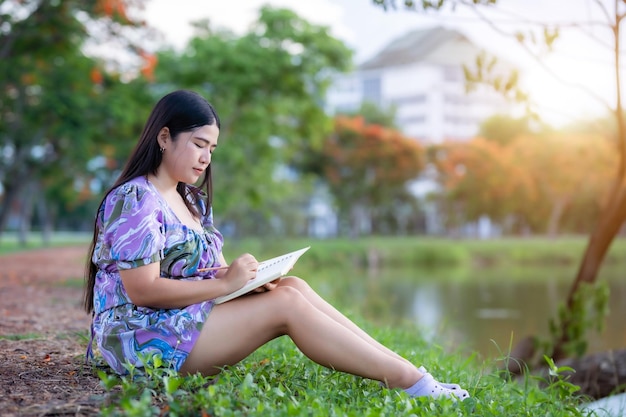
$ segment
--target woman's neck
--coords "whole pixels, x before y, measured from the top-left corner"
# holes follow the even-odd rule
[[[172,193],[177,192],[177,188],[178,182],[172,180],[168,177],[164,175],[160,175],[159,175],[158,171],[156,175],[150,174],[146,176],[148,180],[162,195],[167,195]]]

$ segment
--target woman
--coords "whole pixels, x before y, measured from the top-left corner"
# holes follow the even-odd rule
[[[106,362],[119,374],[125,373],[127,364],[142,366],[141,357],[158,353],[168,365],[184,374],[216,375],[223,366],[236,364],[268,341],[287,334],[307,357],[323,366],[378,381],[391,388],[402,388],[411,396],[467,398],[469,393],[455,384],[440,384],[422,368],[417,367],[376,341],[325,301],[300,278],[288,277],[265,286],[265,292],[216,305],[211,300],[240,288],[256,274],[258,263],[252,254],[243,254],[227,264],[222,254],[223,237],[214,226],[211,208],[212,195],[210,165],[213,152],[217,147],[220,123],[216,110],[203,98],[194,92],[181,90],[168,94],[157,103],[147,121],[138,143],[119,178],[103,199],[96,217],[88,271],[84,304],[87,311],[93,314],[92,334]],[[200,272],[201,269],[228,265],[227,269]],[[203,176],[200,188],[193,186]]]

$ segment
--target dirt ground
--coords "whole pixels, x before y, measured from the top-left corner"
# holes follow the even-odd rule
[[[85,347],[90,322],[89,317],[82,309],[82,279],[87,247],[75,247],[43,249],[0,256],[0,416],[93,416],[98,414],[99,407],[104,398],[104,392],[90,367],[85,366]]]

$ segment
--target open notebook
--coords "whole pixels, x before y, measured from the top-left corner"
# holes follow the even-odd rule
[[[310,246],[302,249],[260,262],[257,271],[257,276],[249,281],[241,288],[229,294],[217,298],[213,301],[217,304],[223,303],[245,294],[265,284],[280,278],[288,273],[302,254],[310,248]]]

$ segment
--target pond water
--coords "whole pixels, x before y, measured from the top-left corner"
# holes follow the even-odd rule
[[[414,324],[428,339],[441,346],[459,348],[493,358],[504,355],[523,338],[528,335],[547,337],[549,333],[548,320],[556,316],[558,306],[564,301],[576,271],[569,268],[521,268],[513,269],[424,271],[408,270],[385,270],[355,273],[354,271],[338,270],[321,271],[313,285],[326,297],[353,311],[375,325],[391,326],[407,322]],[[604,331],[590,333],[588,353],[611,349],[626,348],[626,271],[622,267],[603,268],[599,281],[605,281],[610,287],[609,314]]]

